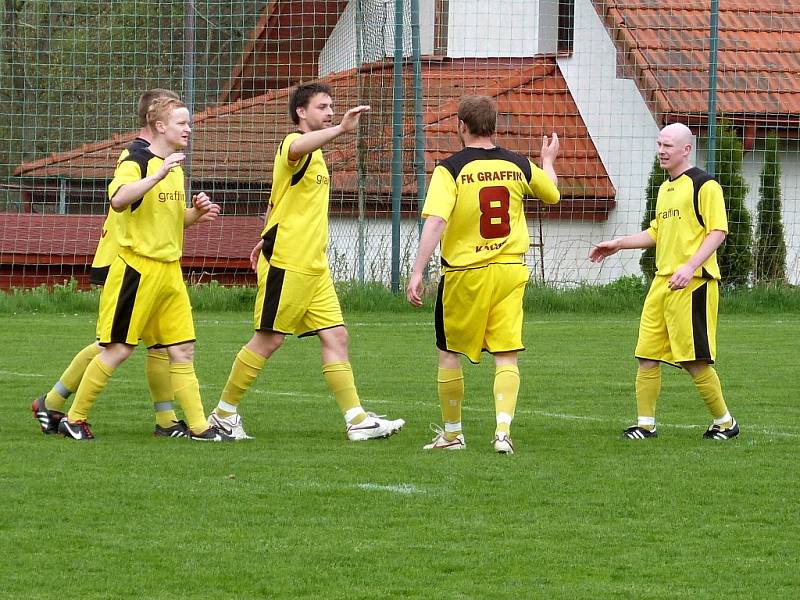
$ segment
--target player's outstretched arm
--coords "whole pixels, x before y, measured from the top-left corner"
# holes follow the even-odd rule
[[[423,275],[432,254],[437,245],[438,245],[447,223],[445,220],[437,216],[429,216],[426,220],[422,231],[419,248],[413,269],[407,285],[407,298],[408,302],[415,306],[422,306]]]
[[[656,242],[650,235],[647,230],[638,233],[597,243],[590,249],[588,258],[592,262],[597,263],[601,262],[606,258],[614,254],[623,249],[642,249],[655,246]]]
[[[307,132],[293,141],[288,152],[288,157],[290,161],[297,161],[303,156],[308,154],[322,147],[329,142],[343,134],[352,132],[357,128],[361,114],[370,110],[370,105],[360,105],[347,111],[338,125],[314,131]]]
[[[195,224],[214,221],[220,213],[220,206],[212,201],[204,192],[200,192],[192,197],[193,206],[185,211],[184,216],[184,227],[189,227]]]

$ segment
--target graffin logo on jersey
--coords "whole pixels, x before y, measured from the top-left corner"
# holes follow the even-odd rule
[[[680,219],[680,210],[676,208],[669,208],[658,212],[657,215],[661,220],[665,220],[674,217]]]
[[[180,190],[176,190],[172,192],[158,192],[158,200],[161,202],[174,201],[178,201],[185,204],[186,199],[186,195],[184,191]]]

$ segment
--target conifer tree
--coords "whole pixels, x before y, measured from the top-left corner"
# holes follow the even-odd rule
[[[759,199],[757,208],[755,266],[754,279],[757,284],[782,284],[786,282],[786,245],[782,220],[781,183],[781,169],[778,151],[778,142],[776,134],[769,134],[766,139],[763,165],[760,178]]]
[[[716,157],[716,171],[715,178],[722,187],[725,201],[729,229],[727,237],[717,253],[723,283],[731,288],[748,284],[753,268],[752,239],[752,218],[745,205],[745,200],[749,187],[742,173],[743,148],[734,128],[724,120],[719,123]]]

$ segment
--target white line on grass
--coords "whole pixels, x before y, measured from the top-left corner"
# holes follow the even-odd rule
[[[30,378],[40,378],[45,376],[41,374],[29,373],[22,373],[7,371],[0,370],[0,375],[6,375],[19,377]]]
[[[422,490],[412,484],[385,485],[372,483],[362,483],[354,485],[358,488],[367,491],[383,491],[401,494],[416,494],[425,493],[425,490]]]

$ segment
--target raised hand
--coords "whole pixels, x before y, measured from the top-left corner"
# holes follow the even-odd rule
[[[542,143],[541,154],[542,161],[546,161],[554,162],[558,155],[560,148],[560,143],[557,135],[554,131],[548,140],[548,136],[543,136]]]
[[[161,180],[165,178],[173,168],[180,166],[185,159],[186,155],[181,152],[175,152],[166,157],[159,170],[156,175],[159,180]]]
[[[345,132],[352,132],[357,128],[361,114],[370,110],[372,108],[368,105],[361,105],[350,109],[346,112],[341,121],[340,124],[341,129]]]

